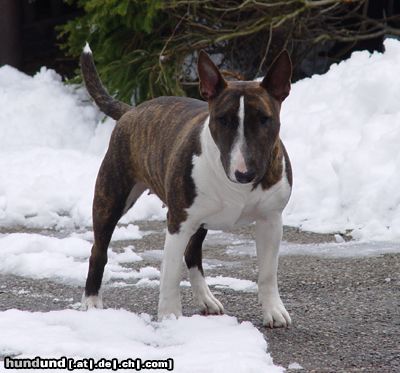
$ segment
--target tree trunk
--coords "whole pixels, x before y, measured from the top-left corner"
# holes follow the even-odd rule
[[[22,60],[21,29],[21,20],[22,16],[21,11],[20,0],[0,0],[0,65],[8,64],[17,68],[21,68]]]

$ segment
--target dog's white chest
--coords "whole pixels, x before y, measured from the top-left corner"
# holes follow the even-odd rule
[[[210,211],[207,215],[202,218],[202,223],[206,229],[228,229],[235,226],[247,225],[253,222],[258,214],[257,210],[255,206],[247,206],[232,204],[222,203],[220,211]]]
[[[197,196],[194,203],[188,211],[190,216],[198,223],[204,224],[204,227],[210,229],[227,229],[236,226],[248,224],[260,219],[267,219],[270,211],[283,210],[290,196],[290,187],[284,177],[282,180],[267,191],[263,191],[259,185],[253,192],[250,184],[247,189],[242,187],[235,189],[229,184],[216,183],[215,180],[199,180],[195,181],[197,189]]]
[[[256,206],[252,204],[247,204],[244,200],[239,197],[238,199],[222,198],[223,197],[213,194],[215,195],[202,195],[202,197],[198,198],[197,205],[201,205],[204,206],[204,210],[199,212],[203,214],[201,221],[205,228],[210,229],[226,229],[235,226],[251,223],[254,219],[257,212]],[[206,207],[208,211],[204,211]]]

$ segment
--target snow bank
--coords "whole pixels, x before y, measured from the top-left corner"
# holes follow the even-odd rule
[[[81,312],[72,310],[54,311],[46,313],[35,313],[10,310],[0,313],[0,328],[2,335],[0,342],[0,355],[18,355],[18,358],[39,356],[48,358],[65,356],[78,358],[91,357],[97,360],[103,358],[131,359],[139,358],[143,360],[174,358],[174,372],[225,372],[236,373],[283,372],[282,368],[273,365],[270,355],[266,353],[267,345],[262,334],[249,322],[238,323],[236,319],[228,316],[206,317],[199,316],[183,317],[176,320],[166,320],[160,323],[152,322],[148,315],[137,315],[124,310],[108,310]],[[1,369],[4,362],[0,362]]]
[[[398,147],[400,140],[400,41],[385,40],[385,54],[362,52],[354,53],[350,59],[332,67],[328,73],[293,84],[292,93],[282,107],[282,136],[292,160],[294,172],[294,188],[292,197],[285,214],[285,223],[318,232],[352,231],[354,238],[369,240],[400,240],[400,178],[395,174],[400,167]],[[102,124],[100,115],[82,91],[64,85],[53,71],[44,69],[32,78],[4,65],[0,70],[0,172],[3,176],[0,180],[0,226],[21,225],[31,227],[47,227],[68,228],[91,225],[91,204],[95,177],[106,148],[114,122],[108,119]],[[156,196],[142,197],[122,221],[128,223],[136,219],[165,218],[165,212]]]
[[[101,161],[107,148],[110,135],[115,123],[110,118],[101,124],[101,114],[88,100],[83,90],[64,85],[58,75],[53,71],[44,68],[32,78],[8,66],[2,66],[0,72],[0,172],[3,176],[0,180],[0,226],[22,225],[29,227],[55,227],[60,228],[91,225],[91,207],[95,179]],[[130,212],[130,218],[163,218],[166,212],[161,210],[161,203],[152,196],[144,196],[142,201]]]
[[[386,50],[384,54],[375,53],[371,55],[366,51],[353,53],[351,59],[332,66],[326,74],[303,80],[293,85],[291,94],[283,105],[282,120],[282,136],[291,158],[294,172],[294,186],[292,198],[286,210],[284,222],[310,231],[325,232],[352,230],[352,236],[359,239],[400,240],[400,178],[397,174],[400,169],[400,42],[389,38],[385,43]]]

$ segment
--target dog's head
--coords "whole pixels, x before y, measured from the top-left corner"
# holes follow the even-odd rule
[[[258,182],[265,175],[272,152],[279,140],[280,120],[280,109],[282,101],[289,95],[292,67],[288,53],[284,51],[277,57],[262,82],[248,81],[225,81],[218,69],[205,52],[201,51],[198,62],[198,70],[200,81],[200,90],[202,97],[208,101],[210,114],[209,126],[212,137],[220,152],[221,161],[227,176],[232,181],[238,183]]]

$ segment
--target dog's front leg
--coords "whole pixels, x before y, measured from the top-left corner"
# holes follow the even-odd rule
[[[270,327],[285,327],[291,324],[291,319],[282,302],[279,293],[277,280],[278,258],[278,254],[282,233],[282,220],[280,212],[275,212],[267,216],[266,220],[258,220],[256,223],[256,246],[259,269],[258,284],[258,289],[259,299],[262,305],[263,315],[263,324]]]
[[[159,320],[172,314],[178,317],[182,314],[180,295],[180,283],[182,272],[183,258],[186,247],[193,232],[192,230],[184,230],[182,229],[177,233],[172,234],[167,231],[165,242],[162,265],[161,267],[160,290],[158,310],[158,316]]]

